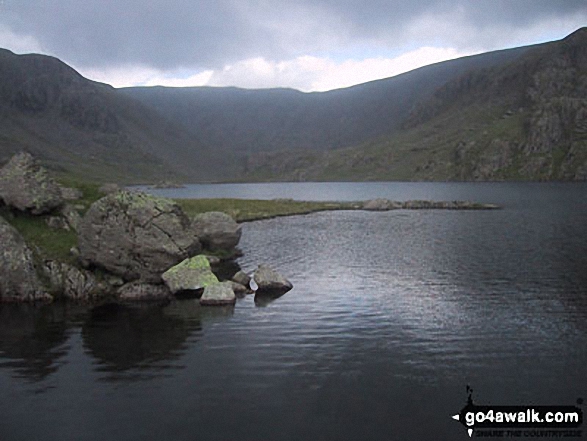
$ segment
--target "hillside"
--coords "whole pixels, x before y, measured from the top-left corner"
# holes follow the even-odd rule
[[[125,93],[158,111],[174,122],[182,125],[209,145],[219,146],[244,155],[257,152],[269,152],[277,150],[320,151],[354,146],[375,138],[395,133],[406,119],[414,103],[429,98],[442,85],[474,68],[481,68],[506,63],[519,57],[528,48],[518,48],[473,56],[427,66],[408,73],[347,88],[324,92],[305,93],[290,89],[266,89],[252,90],[233,88],[196,87],[188,88],[142,87],[120,89]]]
[[[528,48],[515,58],[472,69],[446,82],[429,96],[412,103],[407,114],[396,131],[388,135],[368,140],[358,146],[327,152],[307,152],[303,154],[293,151],[257,155],[249,161],[249,179],[317,180],[587,180],[587,28],[583,28],[563,40]]]
[[[0,49],[0,163],[18,150],[29,150],[52,169],[93,179],[138,182],[163,180],[195,182],[216,181],[328,180],[585,180],[587,174],[587,27],[560,41],[482,54],[427,66],[398,76],[329,92],[305,93],[289,89],[248,90],[235,88],[169,88],[159,87],[118,89],[88,80],[57,59],[41,55],[17,55]]]
[[[155,111],[129,98],[110,86],[88,80],[56,58],[40,55],[16,55],[6,50],[0,50],[0,162],[4,162],[14,153],[21,150],[29,151],[54,170],[92,179],[137,182],[164,179],[196,179],[208,180],[216,178],[203,164],[215,159],[216,152],[202,147],[194,136],[178,125],[172,124]]]

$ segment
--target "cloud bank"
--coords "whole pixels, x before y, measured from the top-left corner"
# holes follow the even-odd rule
[[[323,90],[386,76],[428,63],[467,54],[559,38],[587,23],[587,3],[583,0],[548,1],[542,0],[416,0],[409,2],[394,0],[272,0],[124,0],[2,0],[0,4],[0,46],[19,52],[38,52],[55,55],[91,78],[116,84],[221,85],[239,85],[243,87],[287,86],[307,90]]]

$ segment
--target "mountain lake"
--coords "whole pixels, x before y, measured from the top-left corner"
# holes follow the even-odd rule
[[[333,211],[244,223],[238,264],[249,273],[260,263],[268,263],[293,282],[294,289],[278,299],[256,299],[251,295],[238,300],[235,307],[200,307],[196,299],[175,300],[168,304],[146,303],[92,307],[74,304],[0,305],[0,441],[88,441],[93,440],[253,441],[468,440],[465,427],[450,417],[466,405],[468,384],[476,404],[511,405],[575,405],[587,392],[587,183],[365,183],[208,184],[152,192],[163,196],[354,201],[381,197],[391,199],[469,200],[499,204],[503,209],[484,211],[400,210],[384,212]]]

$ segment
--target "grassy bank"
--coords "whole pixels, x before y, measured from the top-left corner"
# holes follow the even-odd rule
[[[188,216],[192,217],[200,213],[211,211],[221,211],[231,216],[238,222],[242,222],[272,218],[276,217],[312,213],[314,212],[336,210],[353,209],[359,208],[356,203],[313,202],[303,201],[296,201],[289,199],[259,200],[231,199],[179,199],[175,201],[182,207]]]

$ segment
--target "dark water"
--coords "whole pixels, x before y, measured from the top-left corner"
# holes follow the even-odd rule
[[[82,306],[0,307],[0,440],[468,440],[464,427],[449,418],[465,405],[467,383],[471,385],[478,404],[575,404],[577,398],[587,398],[587,185],[575,184],[332,184],[329,190],[314,191],[314,198],[357,200],[380,196],[395,199],[469,199],[503,204],[503,211],[454,211],[330,212],[244,224],[240,265],[249,272],[262,262],[270,263],[293,281],[295,289],[275,301],[256,301],[252,296],[239,300],[233,309],[200,308],[195,300],[90,309]],[[291,197],[298,184],[291,184],[286,193],[270,197]],[[300,190],[304,200],[312,193]]]

